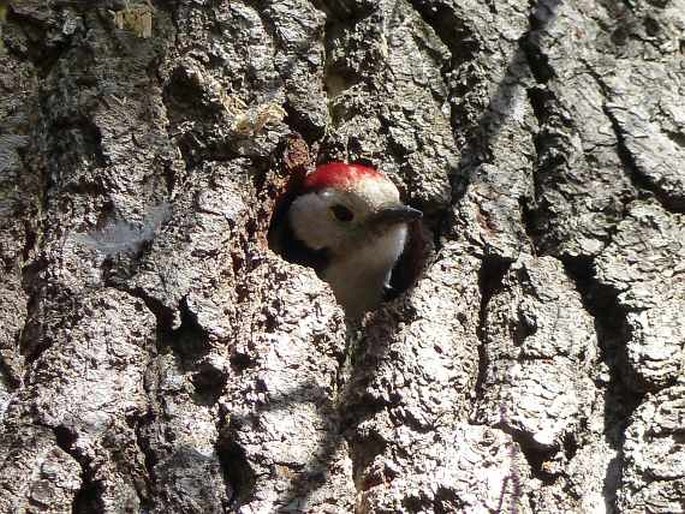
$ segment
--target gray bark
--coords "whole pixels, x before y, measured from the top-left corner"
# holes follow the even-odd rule
[[[121,1],[15,0],[1,18],[0,120],[0,512],[314,513],[469,512],[685,512],[685,85],[684,0],[485,1],[427,0],[233,0]],[[428,244],[417,280],[405,293],[358,323],[345,319],[330,290],[311,269],[288,262],[268,247],[267,235],[272,214],[293,170],[290,142],[296,132],[308,143],[311,162],[344,159],[372,162],[392,178],[408,203],[423,209]]]

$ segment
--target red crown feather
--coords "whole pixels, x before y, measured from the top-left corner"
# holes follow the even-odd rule
[[[315,171],[305,177],[304,186],[304,190],[319,190],[327,188],[334,188],[343,189],[363,178],[386,179],[383,175],[375,169],[371,167],[358,164],[348,164],[340,162],[333,162],[318,166]]]

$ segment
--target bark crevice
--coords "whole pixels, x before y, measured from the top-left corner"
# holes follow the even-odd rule
[[[0,55],[0,263],[0,453],[0,510],[200,512],[459,512],[463,511],[590,512],[605,503],[607,510],[675,512],[681,507],[682,354],[683,169],[682,79],[682,8],[672,1],[632,0],[630,7],[601,0],[573,3],[559,1],[459,2],[440,0],[247,0],[158,3],[135,0],[94,7],[85,2],[0,1],[3,51]],[[411,244],[399,283],[404,291],[353,328],[315,272],[274,255],[266,234],[276,203],[292,197],[291,185],[314,164],[334,160],[371,163],[392,178],[405,202],[423,210],[425,246]],[[297,168],[285,168],[284,140],[298,130],[311,148],[297,154]]]
[[[72,457],[81,467],[81,485],[74,498],[72,506],[72,514],[85,514],[95,512],[104,512],[104,503],[102,499],[102,495],[103,491],[102,484],[97,481],[95,477],[95,472],[92,468],[92,459],[84,455],[73,446],[78,437],[77,433],[65,426],[60,425],[52,428],[57,446]]]
[[[601,351],[600,360],[608,369],[608,380],[603,378],[601,384],[604,391],[604,429],[603,434],[609,444],[617,453],[607,466],[602,491],[604,497],[611,508],[618,510],[616,495],[621,486],[621,476],[624,464],[623,446],[625,442],[625,431],[636,408],[643,402],[645,392],[636,387],[633,370],[629,367],[626,352],[626,346],[630,339],[630,330],[626,318],[626,313],[617,300],[617,292],[599,282],[595,276],[595,264],[592,258],[568,258],[563,260],[566,272],[573,281],[588,311],[594,318],[599,347]]]
[[[494,256],[485,256],[482,260],[478,278],[479,284],[481,303],[480,303],[477,333],[479,339],[478,352],[478,375],[475,383],[474,390],[475,395],[474,402],[474,406],[482,397],[484,384],[487,371],[489,365],[485,348],[486,342],[485,329],[488,322],[487,317],[487,311],[488,305],[493,295],[497,293],[503,285],[503,280],[511,265],[511,261]]]
[[[685,200],[682,198],[674,197],[665,192],[648,177],[643,174],[636,162],[635,156],[626,144],[625,137],[625,132],[621,127],[617,118],[611,110],[604,106],[604,112],[610,121],[615,134],[618,145],[618,154],[623,164],[625,169],[636,188],[644,193],[640,199],[645,199],[651,196],[657,200],[665,210],[675,213],[681,214],[685,214]]]

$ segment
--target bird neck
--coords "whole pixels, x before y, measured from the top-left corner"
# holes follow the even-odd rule
[[[374,307],[382,300],[385,287],[389,282],[393,267],[403,251],[407,236],[407,225],[399,225],[389,229],[386,233],[373,239],[362,246],[349,251],[332,256],[331,261],[324,271],[323,278],[330,283],[338,300],[344,307],[348,315],[355,316]]]

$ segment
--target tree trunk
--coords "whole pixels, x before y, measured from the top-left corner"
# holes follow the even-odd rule
[[[0,512],[317,513],[473,512],[685,512],[685,79],[684,0],[487,1],[421,0],[227,0],[127,1],[19,0],[0,5],[2,44],[0,67]],[[408,203],[422,209],[429,243],[420,274],[407,291],[360,322],[345,319],[329,288],[312,269],[288,262],[268,246],[267,234],[274,210],[293,173],[293,149],[299,149],[299,166],[338,159],[373,163],[393,179]]]

